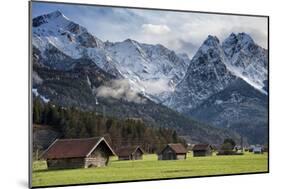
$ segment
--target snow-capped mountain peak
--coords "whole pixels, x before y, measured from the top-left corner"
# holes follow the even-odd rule
[[[247,45],[251,43],[254,43],[254,41],[251,36],[243,32],[242,33],[238,33],[237,36],[237,38],[240,43],[244,45]]]
[[[69,19],[58,10],[57,11],[51,12],[51,13],[39,16],[33,19],[32,23],[33,27],[38,27],[42,25],[42,24],[46,24],[52,22],[56,22],[57,24],[66,23],[70,22]]]
[[[202,64],[203,62],[210,65],[211,67],[211,64],[214,64],[214,66],[219,63],[221,64],[225,64],[228,61],[224,53],[219,40],[216,36],[211,36],[210,34],[202,44],[194,56],[191,62],[193,62],[190,66],[195,68]],[[209,61],[204,61],[207,60]]]
[[[196,53],[194,57],[199,54],[202,53],[206,53],[208,49],[209,51],[210,47],[212,50],[212,48],[214,49],[218,49],[220,45],[219,43],[219,39],[215,36],[209,35],[206,39],[202,44]]]
[[[241,49],[245,49],[249,47],[249,45],[253,45],[255,44],[252,38],[247,34],[243,32],[244,33],[238,33],[237,35],[233,33],[231,33],[231,34],[222,44],[223,49],[224,49],[227,56],[232,57],[236,51],[237,52],[241,50]]]
[[[62,14],[63,13],[58,10],[55,11],[50,13],[46,15],[49,19],[54,19],[60,17],[62,17],[67,18]]]
[[[86,28],[70,20],[59,11],[54,12],[33,18],[33,44],[36,48],[40,50],[43,56],[45,56],[44,52],[51,48],[52,49],[56,49],[60,51],[65,55],[75,59],[83,57],[87,53],[85,48],[94,48],[99,46],[103,46],[103,42],[96,37],[89,33]]]
[[[207,39],[203,42],[203,45],[213,46],[217,46],[220,42],[218,38],[217,37],[212,35],[208,35]]]
[[[188,112],[197,106],[212,95],[224,89],[230,83],[237,78],[227,68],[225,63],[228,61],[225,55],[217,37],[209,35],[203,43],[191,61],[184,79],[180,82],[176,88],[175,92],[170,99],[166,104],[179,111],[180,112]]]
[[[233,33],[221,44],[225,54],[229,60],[227,63],[228,68],[232,71],[237,75],[256,88],[265,93],[268,93],[264,89],[264,84],[267,79],[267,74],[268,56],[267,51],[255,43],[251,36],[245,33],[236,34]]]

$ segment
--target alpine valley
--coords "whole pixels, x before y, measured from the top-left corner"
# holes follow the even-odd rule
[[[198,142],[218,144],[228,137],[239,141],[241,137],[250,144],[263,144],[267,142],[268,130],[268,51],[255,43],[249,34],[244,33],[232,34],[221,43],[216,36],[208,36],[191,60],[187,54],[181,54],[167,48],[160,44],[155,45],[143,43],[130,39],[119,42],[102,41],[84,27],[70,20],[59,11],[32,18],[32,88],[33,96],[39,97],[43,103],[50,103],[67,108],[76,107],[83,111],[96,111],[111,117],[140,119],[145,123],[153,127],[165,127],[175,129],[179,135],[185,138],[189,142]]]

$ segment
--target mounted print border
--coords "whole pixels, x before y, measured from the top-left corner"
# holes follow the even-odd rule
[[[29,6],[29,188],[36,188],[145,181],[220,176],[269,173],[269,16],[211,12],[103,5],[60,2],[30,1]]]

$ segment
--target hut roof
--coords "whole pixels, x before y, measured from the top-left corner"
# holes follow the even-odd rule
[[[45,158],[50,159],[71,158],[86,157],[92,153],[97,147],[101,142],[105,142],[111,154],[111,155],[115,155],[115,153],[110,146],[106,140],[102,137],[94,137],[92,138],[72,139],[59,139],[55,140],[43,154],[42,157]]]
[[[172,149],[176,154],[180,154],[187,153],[187,149],[180,143],[173,143],[171,144],[167,144],[167,146],[161,150],[158,154],[160,154],[168,147]]]
[[[195,146],[194,144],[193,150],[208,150],[208,148],[212,148],[210,144],[196,144]]]
[[[139,146],[132,146],[130,147],[123,147],[116,150],[116,154],[119,156],[128,156],[132,154],[138,150],[138,149],[143,153],[144,153],[143,149]]]

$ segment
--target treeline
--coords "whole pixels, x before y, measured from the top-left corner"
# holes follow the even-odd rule
[[[82,111],[76,108],[65,108],[53,105],[50,103],[44,103],[38,98],[34,98],[33,103],[33,123],[51,126],[62,134],[62,138],[82,138],[98,136],[104,136],[111,144],[115,149],[124,146],[140,145],[146,152],[153,153],[157,152],[165,145],[168,143],[186,143],[183,139],[179,138],[175,130],[159,127],[154,127],[148,126],[140,120],[128,119],[119,119],[111,117],[104,117],[96,112]]]

